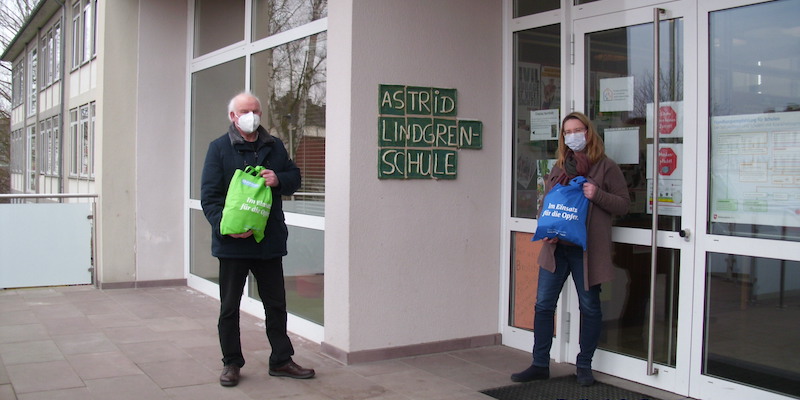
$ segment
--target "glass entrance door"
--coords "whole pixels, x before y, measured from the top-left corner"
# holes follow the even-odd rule
[[[509,216],[508,326],[503,329],[503,344],[529,351],[533,343],[533,307],[536,296],[538,242],[530,242],[543,193],[538,184],[554,157],[559,119],[573,110],[587,113],[604,139],[607,154],[619,164],[627,179],[632,203],[628,214],[617,218],[612,232],[615,279],[602,287],[603,332],[593,365],[595,370],[693,398],[734,400],[757,399],[784,400],[800,398],[797,328],[800,324],[800,111],[800,3],[796,0],[711,0],[647,1],[647,6],[602,0],[551,13],[513,19],[513,103],[506,116],[512,122],[510,189]],[[551,358],[573,364],[579,349],[580,318],[574,289],[569,281],[559,303]],[[547,97],[550,77],[556,84],[554,102]]]
[[[573,72],[575,109],[588,115],[603,137],[607,155],[619,164],[627,180],[632,202],[628,214],[617,218],[613,229],[615,278],[602,286],[603,316],[603,331],[593,367],[597,370],[680,394],[688,394],[691,292],[694,239],[690,224],[694,222],[695,173],[696,155],[690,143],[696,140],[696,132],[688,127],[696,118],[694,100],[684,95],[686,87],[694,81],[684,49],[687,25],[685,16],[678,11],[687,9],[679,2],[671,2],[661,13],[650,7],[595,17],[577,18],[573,21],[575,62]],[[569,340],[567,360],[573,360],[579,351],[578,340]],[[569,306],[571,315],[579,315],[574,290],[570,290]],[[570,318],[569,330],[577,333],[580,328],[580,318]],[[660,37],[656,43],[653,36],[656,25]]]
[[[697,235],[695,292],[693,324],[691,397],[706,399],[800,399],[800,362],[796,355],[800,349],[797,333],[800,326],[800,111],[800,2],[793,0],[759,2],[736,0],[698,1],[699,37],[708,38],[698,43],[699,71],[708,71],[708,84],[698,92],[701,108],[709,110],[698,119],[698,130],[707,131],[707,138],[699,143],[700,152],[709,155],[698,163],[698,187],[709,188],[700,192]]]

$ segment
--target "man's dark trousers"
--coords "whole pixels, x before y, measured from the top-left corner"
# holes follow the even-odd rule
[[[219,281],[221,304],[218,329],[224,365],[233,364],[242,367],[245,362],[241,348],[239,318],[240,303],[248,272],[252,272],[255,277],[259,295],[264,306],[266,317],[266,334],[272,349],[269,361],[269,368],[281,367],[289,361],[294,353],[293,347],[287,333],[287,316],[282,257],[267,260],[220,258]]]

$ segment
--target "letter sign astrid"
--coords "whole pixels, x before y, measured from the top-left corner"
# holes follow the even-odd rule
[[[457,89],[381,84],[379,89],[378,143],[379,147],[378,168],[378,179],[455,179],[457,175],[458,149],[482,149],[482,122],[474,120],[457,120]]]

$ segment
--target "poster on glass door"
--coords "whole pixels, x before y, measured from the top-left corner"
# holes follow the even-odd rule
[[[658,215],[681,216],[682,190],[682,172],[683,159],[682,144],[668,144],[662,143],[659,147],[658,162],[657,166],[659,179],[658,184]],[[653,209],[653,182],[652,178],[653,174],[653,145],[648,143],[646,152],[647,156],[647,162],[646,167],[647,173],[648,213],[652,215]]]
[[[710,222],[765,225],[783,227],[800,227],[800,112],[782,112],[776,113],[724,116],[711,118],[710,181]]]
[[[659,102],[659,120],[658,125],[659,135],[661,139],[678,138],[683,138],[683,101],[675,102]],[[646,138],[653,138],[653,103],[648,103],[646,107],[646,117],[648,122],[646,125]]]

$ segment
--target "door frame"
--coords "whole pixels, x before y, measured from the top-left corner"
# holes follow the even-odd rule
[[[684,190],[681,228],[689,229],[691,242],[686,242],[675,232],[659,231],[657,237],[658,243],[665,247],[680,249],[681,257],[679,282],[681,297],[678,304],[678,337],[675,369],[658,365],[659,373],[653,376],[646,375],[642,360],[600,353],[595,358],[596,370],[693,398],[712,399],[745,399],[754,398],[786,400],[790,397],[703,374],[703,360],[706,284],[706,254],[710,252],[773,258],[779,253],[793,260],[800,260],[800,256],[786,256],[797,253],[797,242],[742,238],[707,234],[709,166],[707,155],[709,151],[709,91],[699,86],[709,83],[709,13],[719,10],[767,2],[772,0],[685,0],[673,1],[641,0],[633,10],[625,10],[627,1],[621,0],[604,0],[573,7],[571,0],[562,0],[561,9],[513,19],[512,0],[504,0],[503,67],[505,78],[503,82],[503,156],[504,162],[502,187],[505,199],[502,204],[502,225],[500,330],[504,345],[530,352],[533,344],[532,331],[509,326],[511,305],[511,239],[514,232],[534,233],[537,220],[511,217],[512,160],[514,37],[515,32],[556,24],[561,26],[562,67],[561,102],[562,116],[575,109],[582,111],[584,100],[582,66],[583,33],[598,30],[604,22],[607,29],[652,22],[652,10],[655,6],[668,10],[661,20],[679,15],[683,18],[684,102],[684,159],[693,160],[694,170],[684,169]],[[580,320],[569,315],[579,315],[575,291],[571,284],[567,284],[558,304],[557,315],[560,330],[566,321],[570,332],[578,332]],[[578,343],[559,335],[554,339],[551,357],[557,362],[574,363]],[[651,240],[638,229],[614,228],[612,235],[615,242],[649,245]]]
[[[692,339],[691,364],[694,368],[690,380],[689,395],[694,398],[705,399],[746,399],[783,400],[794,399],[792,397],[739,383],[703,374],[703,355],[705,336],[703,332],[705,323],[706,271],[706,254],[711,253],[718,253],[775,259],[777,254],[779,258],[800,261],[797,242],[716,235],[707,233],[706,223],[710,220],[708,207],[698,208],[695,228],[697,243],[695,254],[694,291],[693,309],[700,310],[691,317],[698,333]],[[712,12],[738,7],[770,2],[771,0],[701,0],[697,4],[698,22],[698,37],[710,38],[709,16]],[[704,137],[697,144],[697,153],[702,154],[710,154],[710,116],[708,112],[698,114],[696,129]],[[709,82],[710,46],[708,39],[697,42],[698,66],[698,71],[703,71],[704,81]],[[708,157],[702,157],[697,164],[697,187],[709,188],[710,161]],[[698,102],[706,109],[711,100],[709,90],[702,90],[697,93]],[[703,190],[698,193],[697,203],[705,205],[710,201],[708,190]]]
[[[692,319],[692,301],[694,258],[694,245],[696,226],[691,226],[696,220],[696,170],[682,167],[682,178],[681,228],[691,233],[686,239],[673,231],[658,231],[656,239],[659,247],[680,250],[678,289],[678,326],[675,343],[676,349],[675,367],[654,364],[659,373],[648,375],[647,361],[598,349],[592,366],[596,370],[682,395],[688,395],[689,389]],[[585,35],[594,32],[634,25],[653,23],[653,10],[656,6],[665,10],[660,20],[683,18],[683,78],[684,82],[683,111],[683,166],[694,165],[697,158],[696,148],[697,134],[691,135],[697,119],[696,94],[686,89],[697,87],[696,44],[687,41],[696,41],[696,16],[692,10],[697,8],[693,0],[668,2],[606,14],[582,16],[579,11],[571,21],[574,40],[574,62],[572,66],[573,96],[576,111],[582,111],[585,100]],[[652,229],[612,228],[612,238],[614,242],[647,246],[651,246]],[[579,315],[576,291],[570,285],[568,301],[570,315]],[[578,340],[571,340],[567,347],[567,360],[574,360],[579,351]],[[580,318],[570,318],[570,332],[578,332],[580,328]]]

